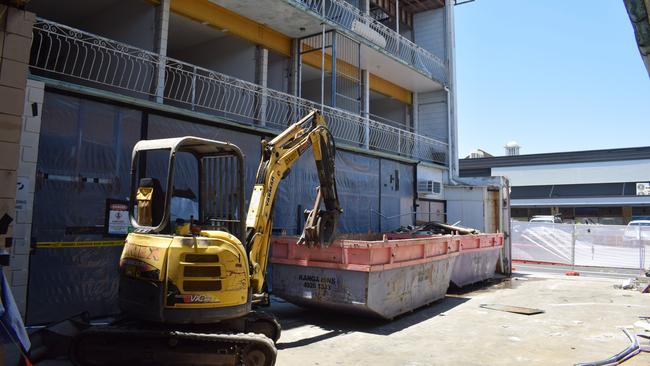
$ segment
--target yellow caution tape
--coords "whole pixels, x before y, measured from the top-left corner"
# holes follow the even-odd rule
[[[111,241],[88,241],[66,242],[36,242],[36,248],[70,248],[93,247],[101,247],[116,246],[120,246],[124,245],[124,240],[115,240]]]

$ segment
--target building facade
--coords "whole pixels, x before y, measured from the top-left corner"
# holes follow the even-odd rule
[[[0,111],[2,128],[12,133],[3,135],[2,166],[9,188],[2,197],[3,210],[13,219],[6,236],[11,258],[9,276],[14,293],[28,324],[43,324],[88,309],[94,315],[116,313],[117,264],[123,238],[107,234],[108,205],[128,198],[131,151],[137,140],[189,135],[229,141],[241,147],[246,156],[247,193],[251,189],[260,154],[260,140],[271,137],[312,109],[322,109],[337,143],[337,180],[345,217],[338,229],[343,232],[384,231],[433,217],[445,219],[445,185],[457,174],[453,2],[432,0],[96,0],[30,0],[23,10],[9,7],[3,14],[3,67],[0,83],[4,96]],[[313,202],[318,179],[312,162],[307,158],[299,161],[281,185],[274,222],[277,232],[297,233],[301,227],[302,211]]]
[[[511,215],[513,219],[528,221],[533,215],[543,215],[560,214],[565,222],[612,224],[625,225],[631,220],[640,219],[650,219],[650,147],[631,148],[495,157],[478,159],[460,159],[460,176],[504,176],[509,179],[511,187]]]

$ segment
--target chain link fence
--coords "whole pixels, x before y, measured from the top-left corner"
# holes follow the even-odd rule
[[[512,259],[516,260],[551,263],[568,265],[602,267],[641,269],[650,269],[650,227],[646,226],[594,225],[540,223],[513,221],[511,226],[512,240]]]

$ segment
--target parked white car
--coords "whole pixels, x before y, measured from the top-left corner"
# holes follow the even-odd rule
[[[634,220],[629,222],[625,230],[623,239],[626,241],[631,240],[637,240],[650,241],[650,220]]]

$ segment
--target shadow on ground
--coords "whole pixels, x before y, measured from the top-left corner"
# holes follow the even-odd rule
[[[386,336],[405,329],[424,321],[435,317],[469,300],[469,298],[457,296],[448,297],[400,316],[392,320],[379,319],[332,311],[326,309],[304,308],[298,307],[280,299],[274,298],[270,311],[279,318],[283,331],[306,325],[316,326],[327,331],[326,333],[292,342],[281,342],[277,344],[278,349],[285,349],[304,346],[335,337],[339,335],[355,332],[359,332]]]

